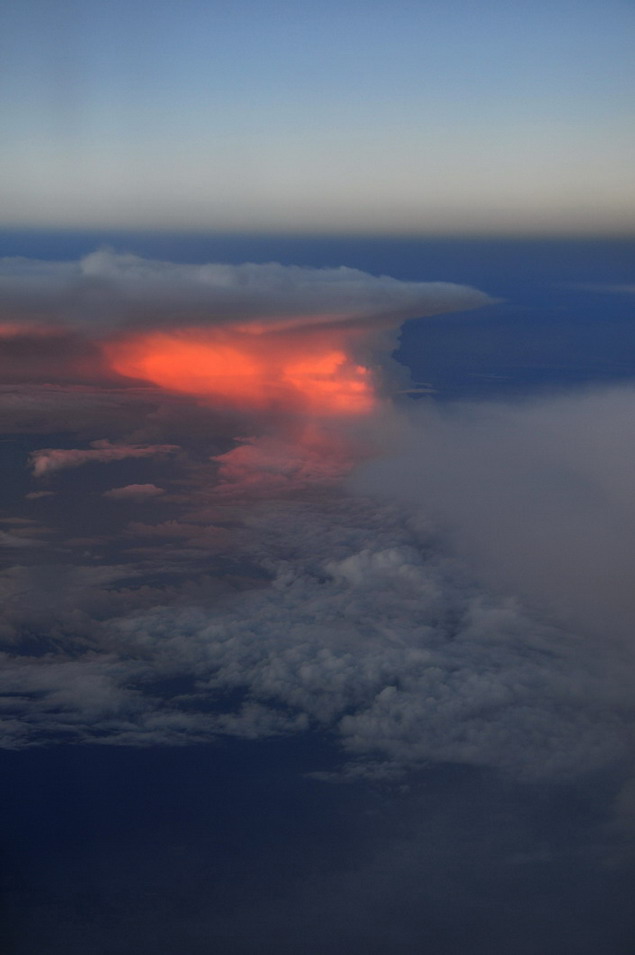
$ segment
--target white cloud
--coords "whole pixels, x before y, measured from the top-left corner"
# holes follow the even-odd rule
[[[604,635],[603,639],[632,639],[635,599],[629,572],[635,561],[635,503],[632,492],[632,476],[635,471],[635,389],[625,386],[513,404],[496,403],[445,407],[417,404],[402,422],[402,450],[391,457],[363,464],[354,481],[356,489],[407,502],[453,540],[453,546],[487,587],[518,595],[533,605],[536,612],[588,633]]]
[[[77,326],[87,335],[99,334],[122,322],[143,327],[172,323],[201,325],[232,321],[242,323],[263,320],[270,327],[361,321],[384,326],[396,326],[406,319],[478,307],[492,301],[487,295],[473,288],[442,282],[406,282],[345,267],[320,269],[268,263],[181,265],[101,250],[77,262],[50,262],[16,258],[0,260],[0,317],[13,325],[20,321],[40,326],[49,321]]]
[[[5,660],[5,688],[10,694],[10,715],[22,717],[31,741],[68,737],[138,745],[194,741],[226,734],[255,738],[316,728],[337,736],[349,758],[347,773],[395,773],[435,760],[491,766],[525,777],[575,775],[619,761],[627,751],[632,714],[631,672],[595,642],[527,613],[517,601],[494,597],[470,580],[456,560],[444,555],[434,537],[421,531],[411,512],[332,492],[315,500],[288,500],[253,508],[241,542],[242,560],[259,560],[271,577],[237,595],[228,592],[212,604],[162,606],[156,593],[145,611],[132,611],[134,594],[102,625],[84,633],[82,653],[26,660]],[[162,680],[184,679],[191,687],[165,696]],[[104,578],[107,588],[117,581],[115,569]]]

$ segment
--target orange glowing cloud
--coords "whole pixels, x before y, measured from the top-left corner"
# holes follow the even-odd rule
[[[362,366],[349,362],[344,351],[338,350],[330,350],[311,357],[289,362],[283,366],[283,380],[289,383],[309,401],[311,409],[317,412],[349,414],[356,414],[370,411],[374,402],[369,370]]]
[[[112,345],[108,349],[112,367],[121,375],[143,379],[170,390],[191,394],[216,395],[244,404],[263,403],[265,398],[265,368],[249,352],[220,342],[214,343],[166,333],[152,333]]]
[[[264,408],[271,406],[284,406],[318,415],[358,415],[370,411],[374,404],[374,390],[369,370],[351,360],[347,354],[342,336],[333,345],[334,334],[314,334],[307,336],[253,335],[227,328],[189,329],[176,332],[152,332],[113,342],[106,347],[106,354],[112,368],[121,375],[145,380],[171,391],[210,397],[241,407]]]

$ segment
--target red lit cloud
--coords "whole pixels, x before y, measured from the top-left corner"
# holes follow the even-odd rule
[[[374,402],[372,381],[368,369],[348,358],[342,335],[334,332],[292,337],[290,341],[277,335],[246,335],[230,327],[218,329],[192,329],[146,334],[109,343],[106,350],[112,368],[121,375],[146,381],[172,391],[203,396],[243,408],[284,407],[320,415],[357,414],[371,410]]]
[[[268,263],[181,265],[100,250],[77,262],[41,262],[23,259],[0,260],[0,375],[5,387],[88,388],[115,395],[116,404],[152,388],[166,395],[193,396],[218,409],[302,417],[346,417],[369,413],[376,404],[377,370],[392,349],[391,333],[406,319],[478,307],[492,300],[475,289],[447,283],[404,282],[347,268],[312,269]],[[0,396],[0,419],[5,403],[20,403],[20,419],[31,427],[21,407],[38,401],[30,393],[17,399],[13,393]],[[36,465],[49,471],[69,466],[72,456],[44,457],[41,452]],[[60,398],[47,391],[39,393],[47,409]],[[81,417],[80,403],[71,397],[73,421]],[[99,460],[94,450],[86,460]],[[35,419],[33,429],[43,426]]]

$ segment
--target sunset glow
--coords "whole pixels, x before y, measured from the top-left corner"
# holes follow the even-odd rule
[[[369,370],[349,359],[343,347],[335,347],[314,336],[309,340],[279,340],[277,336],[259,336],[256,341],[237,332],[224,329],[213,333],[196,330],[173,333],[153,333],[110,344],[106,350],[111,366],[118,374],[145,380],[168,390],[190,394],[212,396],[229,403],[245,407],[287,406],[319,415],[357,415],[370,411],[374,404],[374,392]]]
[[[190,394],[214,394],[245,404],[263,403],[265,399],[264,382],[264,368],[247,352],[221,343],[209,344],[202,341],[194,341],[167,334],[150,334],[131,341],[116,344],[109,349],[111,361],[114,369],[122,375],[144,379],[167,389]]]
[[[308,399],[312,410],[319,412],[350,414],[362,413],[370,410],[373,404],[372,386],[368,369],[360,365],[350,363],[343,351],[333,350],[312,357],[290,362],[283,367],[283,379]]]

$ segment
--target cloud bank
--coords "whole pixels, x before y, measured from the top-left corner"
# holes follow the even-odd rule
[[[402,420],[402,449],[388,458],[367,464],[356,474],[355,485],[361,492],[385,495],[421,509],[433,520],[486,586],[517,594],[537,610],[585,633],[604,633],[604,640],[632,640],[635,605],[628,569],[635,558],[635,512],[631,487],[635,464],[635,390],[631,385],[533,400],[518,404],[486,403],[447,407],[417,405]]]
[[[486,767],[524,779],[562,779],[626,765],[633,728],[632,601],[625,580],[633,557],[630,453],[635,396],[628,388],[512,405],[406,406],[387,397],[379,354],[401,319],[488,301],[476,291],[374,278],[349,270],[311,270],[266,266],[177,266],[100,253],[78,264],[10,263],[4,291],[23,306],[4,340],[48,341],[52,329],[75,340],[85,368],[99,355],[93,384],[78,381],[70,362],[53,382],[41,378],[48,356],[32,381],[27,346],[24,379],[9,393],[25,434],[67,434],[62,446],[36,444],[17,466],[24,488],[14,517],[30,520],[28,536],[9,524],[4,545],[20,557],[3,572],[2,746],[17,748],[57,741],[143,746],[318,733],[338,744],[344,776],[400,777],[432,761]],[[41,496],[41,477],[54,479],[55,495]]]
[[[53,430],[68,418],[69,431],[91,426],[99,416],[112,426],[127,412],[126,428],[143,417],[142,402],[156,401],[155,388],[165,407],[178,395],[194,395],[223,409],[293,416],[368,412],[375,392],[385,381],[387,359],[396,330],[404,320],[478,307],[492,300],[477,289],[446,283],[404,282],[347,268],[317,269],[269,264],[221,265],[179,265],[101,250],[77,262],[45,262],[7,258],[0,262],[0,425],[9,430]],[[72,406],[61,414],[64,402]]]
[[[84,334],[95,335],[116,325],[142,327],[189,323],[207,325],[222,323],[243,324],[258,330],[260,321],[273,329],[360,322],[394,325],[407,319],[477,307],[492,301],[487,295],[473,288],[442,282],[404,282],[385,276],[378,277],[347,267],[318,269],[269,263],[182,265],[101,250],[74,262],[50,262],[8,257],[0,261],[0,298],[2,319],[8,329],[20,327],[21,322],[38,326],[43,322],[57,322],[68,327],[78,327]]]

